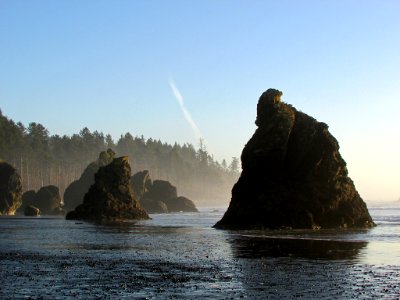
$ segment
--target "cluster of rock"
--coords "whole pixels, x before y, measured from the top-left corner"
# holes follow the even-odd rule
[[[21,199],[22,193],[22,185],[21,178],[16,169],[9,164],[3,161],[0,161],[0,215],[14,215],[16,211],[21,205],[22,201]]]
[[[60,215],[65,214],[61,204],[61,198],[58,187],[52,185],[41,187],[37,192],[32,190],[25,192],[22,196],[22,204],[18,211],[18,212],[27,216],[48,215]]]
[[[137,173],[131,178],[132,187],[140,202],[143,208],[150,214],[159,213],[188,212],[198,212],[198,211],[194,203],[188,198],[177,195],[177,188],[167,181],[161,180],[156,180],[152,181],[149,174],[149,171],[145,170]]]
[[[127,157],[115,158],[108,164],[99,168],[95,175],[94,182],[90,187],[88,191],[84,196],[83,203],[77,206],[74,210],[69,212],[66,216],[67,219],[80,220],[86,220],[98,222],[105,222],[112,221],[149,219],[148,215],[141,207],[131,187],[130,181],[131,175],[131,168]]]
[[[65,214],[64,208],[68,212],[66,219],[75,219],[97,221],[112,221],[128,219],[148,219],[148,213],[193,212],[198,211],[193,202],[185,197],[178,197],[176,188],[167,181],[159,180],[151,181],[148,171],[140,172],[131,177],[131,168],[127,157],[115,158],[115,153],[109,149],[100,153],[99,158],[85,169],[81,177],[69,185],[64,194],[64,206],[61,205],[61,200],[59,189],[52,185],[43,187],[37,192],[32,190],[25,192],[22,196],[22,189],[21,178],[13,167],[6,163],[0,162],[0,204],[1,214],[14,215],[18,208],[18,213],[29,216]]]
[[[365,203],[356,190],[352,180],[348,176],[346,165],[339,152],[339,145],[337,141],[328,131],[328,126],[297,110],[293,106],[280,102],[281,92],[270,88],[260,97],[257,107],[256,131],[243,150],[241,158],[242,164],[242,174],[232,190],[232,196],[228,211],[214,227],[232,229],[267,228],[273,229],[282,228],[331,228],[370,227],[374,225]]]
[[[90,164],[85,170],[80,178],[72,183],[67,188],[64,194],[64,209],[72,212],[67,215],[67,219],[97,219],[93,216],[98,213],[100,219],[107,219],[106,215],[117,208],[120,212],[112,212],[109,218],[122,219],[124,214],[127,213],[127,219],[131,219],[136,213],[129,212],[129,206],[127,212],[122,211],[127,208],[125,205],[116,205],[116,198],[126,199],[131,198],[135,201],[148,213],[198,212],[194,202],[184,197],[178,197],[176,187],[167,181],[161,180],[156,180],[152,181],[147,170],[137,173],[126,180],[126,176],[130,175],[131,170],[128,160],[120,158],[116,159],[115,154],[111,149],[100,153],[98,160]],[[106,196],[112,200],[105,201],[105,194],[99,191],[104,191],[107,183]],[[126,193],[121,195],[118,191],[124,189]],[[139,212],[137,218],[144,218]],[[115,174],[119,174],[119,181],[116,179]],[[116,163],[122,159],[123,163]],[[120,177],[123,173],[125,177]],[[118,183],[118,187],[114,186]]]

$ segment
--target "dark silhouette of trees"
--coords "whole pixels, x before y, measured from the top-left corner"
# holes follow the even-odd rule
[[[230,191],[239,175],[240,164],[238,158],[233,158],[230,165],[224,160],[220,163],[209,154],[203,141],[201,139],[198,150],[191,144],[180,145],[176,143],[172,145],[150,138],[146,139],[142,136],[134,136],[129,133],[124,134],[115,142],[109,134],[96,131],[92,132],[86,127],[77,134],[70,136],[50,135],[47,129],[40,123],[31,123],[26,127],[20,123],[16,123],[4,116],[0,109],[0,159],[7,161],[17,168],[22,178],[24,191],[31,190],[37,190],[46,185],[55,185],[59,187],[61,195],[70,183],[78,178],[89,163],[96,160],[100,152],[110,148],[114,150],[118,156],[125,155],[129,156],[133,173],[143,170],[149,170],[152,178],[167,180],[177,187],[182,195],[188,196],[199,203],[206,204],[226,202],[230,199]]]

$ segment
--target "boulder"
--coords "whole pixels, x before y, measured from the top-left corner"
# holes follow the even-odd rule
[[[87,193],[90,187],[94,182],[94,176],[100,167],[105,166],[111,162],[112,162],[115,157],[115,152],[109,148],[107,151],[103,151],[99,154],[99,158],[94,162],[90,163],[86,168],[79,179],[71,183],[66,189],[63,196],[64,202],[64,207],[66,211],[70,211],[83,202],[84,195]]]
[[[148,192],[145,194],[146,198],[151,199],[157,201],[161,201],[165,202],[171,199],[173,199],[177,198],[177,191],[176,187],[172,185],[169,181],[161,180],[154,180],[153,184]]]
[[[18,208],[17,213],[20,214],[24,215],[26,207],[30,205],[35,206],[36,198],[36,193],[34,190],[30,190],[25,192],[22,194],[22,203],[20,207]]]
[[[32,205],[29,205],[25,207],[24,211],[24,215],[27,216],[39,216],[40,214],[40,209]]]
[[[35,206],[39,208],[42,214],[56,214],[60,208],[61,206],[61,198],[58,187],[57,187],[53,185],[48,185],[50,186],[45,186],[39,189],[40,190],[36,193],[36,197]]]
[[[193,201],[185,197],[182,196],[174,198],[164,200],[169,212],[198,212],[198,210],[195,205]]]
[[[374,225],[365,203],[361,198],[348,174],[345,162],[339,152],[339,145],[336,139],[329,133],[327,125],[297,110],[292,106],[280,101],[281,91],[270,89],[261,95],[257,107],[256,132],[244,147],[241,158],[242,164],[242,172],[238,182],[233,186],[231,202],[228,209],[221,220],[215,226],[216,228],[237,229],[266,228],[272,229],[283,228],[341,228],[370,227]]]
[[[168,213],[169,211],[167,206],[165,202],[161,201],[153,200],[149,198],[142,198],[140,202],[144,210],[149,213],[154,214]]]
[[[134,174],[131,178],[131,185],[134,192],[139,199],[141,199],[145,193],[147,193],[152,186],[152,181],[150,177],[148,169]]]
[[[21,201],[22,191],[22,183],[21,178],[16,169],[9,164],[3,161],[0,161],[0,215],[14,215],[17,209],[21,206],[22,200]]]
[[[148,170],[135,174],[132,178],[132,184],[140,200],[141,205],[147,212],[152,214],[155,213],[182,212],[198,212],[194,202],[184,197],[178,197],[177,188],[168,181],[162,180],[157,180],[151,181]]]
[[[133,192],[130,184],[131,168],[128,161],[128,157],[114,158],[112,162],[100,168],[95,175],[95,182],[90,186],[89,191],[85,194],[83,203],[76,207],[75,210],[67,214],[66,219],[84,220],[100,222],[117,221],[128,219],[132,220],[149,219],[148,215],[141,207]]]

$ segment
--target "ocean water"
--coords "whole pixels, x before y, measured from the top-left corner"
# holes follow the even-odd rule
[[[112,226],[98,225],[77,221],[69,221],[59,218],[0,217],[0,299],[32,298],[37,299],[104,299],[178,299],[183,298],[236,299],[247,298],[251,299],[286,298],[321,299],[375,298],[398,299],[400,294],[400,205],[371,207],[370,212],[378,226],[369,230],[343,230],[249,231],[228,231],[218,230],[211,228],[223,215],[225,208],[201,208],[201,213],[183,213],[163,215],[151,215],[152,219],[135,223],[127,222]]]

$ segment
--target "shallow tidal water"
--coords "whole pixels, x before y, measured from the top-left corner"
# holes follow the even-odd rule
[[[0,217],[0,299],[26,298],[41,299],[94,298],[163,299],[188,298],[233,299],[243,298],[256,299],[277,298],[330,299],[371,298],[399,299],[400,292],[400,207],[374,207],[370,212],[378,226],[370,230],[272,231],[228,231],[218,230],[211,228],[223,215],[225,208],[203,208],[200,213],[186,213],[163,215],[151,215],[152,220],[108,226],[54,218]]]

